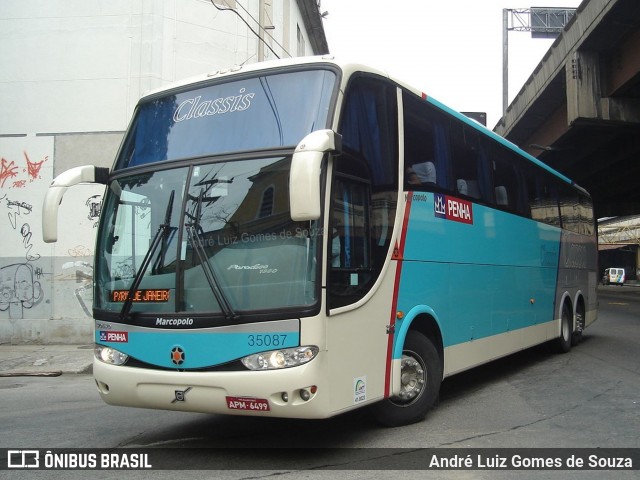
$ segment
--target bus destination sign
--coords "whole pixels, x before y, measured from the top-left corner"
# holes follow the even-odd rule
[[[170,290],[168,289],[142,289],[140,290],[136,290],[131,300],[133,302],[145,303],[150,302],[168,302]],[[118,302],[122,303],[126,301],[129,295],[129,290],[112,290],[110,293],[110,298],[112,302]]]

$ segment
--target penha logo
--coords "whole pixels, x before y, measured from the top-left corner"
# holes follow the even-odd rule
[[[100,331],[99,334],[100,341],[105,342],[128,343],[128,332],[122,331]]]
[[[436,217],[467,224],[473,224],[473,205],[471,202],[446,195],[436,193],[434,196],[434,213]]]

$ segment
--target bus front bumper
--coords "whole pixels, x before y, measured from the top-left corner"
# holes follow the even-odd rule
[[[293,418],[325,418],[330,417],[328,384],[321,374],[325,355],[321,351],[314,360],[305,365],[280,370],[260,371],[191,372],[185,371],[166,371],[110,365],[94,358],[93,375],[100,395],[107,404],[142,408],[235,415],[254,415]]]

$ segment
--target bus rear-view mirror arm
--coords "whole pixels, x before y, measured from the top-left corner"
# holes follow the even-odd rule
[[[44,243],[52,243],[57,241],[57,231],[58,209],[67,188],[80,183],[94,183],[106,185],[108,183],[109,169],[104,167],[97,167],[93,165],[86,165],[73,168],[66,171],[56,177],[51,184],[46,192],[43,204],[42,226]]]
[[[328,152],[341,150],[341,136],[333,131],[328,129],[315,131],[303,138],[296,148],[292,160],[289,183],[291,218],[295,221],[308,221],[317,220],[321,213],[321,199],[320,178],[323,155]]]

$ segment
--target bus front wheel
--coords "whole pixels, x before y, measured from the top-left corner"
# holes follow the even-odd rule
[[[442,376],[442,363],[435,347],[429,339],[417,331],[409,331],[403,349],[401,364],[401,390],[399,394],[372,405],[372,412],[378,422],[385,426],[391,427],[405,425],[421,421],[426,416],[427,412],[437,404]]]

